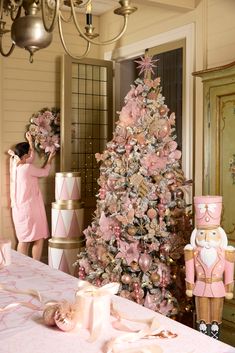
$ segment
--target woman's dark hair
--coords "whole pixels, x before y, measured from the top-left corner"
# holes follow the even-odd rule
[[[19,143],[15,146],[14,151],[16,155],[20,158],[22,158],[23,155],[28,154],[29,150],[29,146],[30,147],[28,142],[22,142],[20,143]]]

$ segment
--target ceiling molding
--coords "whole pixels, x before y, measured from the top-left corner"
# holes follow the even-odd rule
[[[158,6],[160,5],[161,7],[172,8],[182,10],[188,10],[186,11],[192,10],[196,8],[196,1],[194,0],[145,0],[144,3],[144,5],[154,6]],[[133,1],[137,4],[143,4],[143,0],[135,0]]]

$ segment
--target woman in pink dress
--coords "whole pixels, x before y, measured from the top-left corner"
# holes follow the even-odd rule
[[[16,145],[13,151],[8,151],[11,156],[10,167],[10,188],[11,196],[12,216],[18,241],[17,250],[23,254],[28,255],[30,242],[33,242],[32,251],[32,257],[37,260],[41,260],[44,239],[48,238],[49,232],[45,208],[41,192],[39,188],[38,178],[48,176],[51,168],[51,161],[56,152],[50,153],[49,157],[46,164],[43,168],[38,168],[32,164],[34,157],[34,150],[31,136],[29,132],[25,134],[28,142],[23,142]]]

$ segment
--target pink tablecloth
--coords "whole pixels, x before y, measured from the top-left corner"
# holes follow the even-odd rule
[[[34,311],[26,307],[18,307],[9,311],[0,313],[0,353],[103,353],[105,343],[112,338],[122,334],[122,332],[116,330],[110,326],[102,337],[93,343],[89,343],[86,339],[90,336],[87,331],[83,330],[65,333],[55,328],[46,327],[43,323],[42,318],[42,313],[39,311]],[[28,257],[12,251],[12,264],[0,270],[0,284],[11,289],[16,288],[22,290],[33,289],[39,291],[45,301],[53,299],[58,300],[66,299],[73,302],[77,286],[77,279],[62,272],[53,269]],[[177,334],[178,338],[166,339],[156,339],[149,341],[143,341],[131,344],[124,344],[123,348],[138,346],[144,344],[154,344],[159,345],[162,349],[163,353],[235,353],[235,348],[215,340],[159,314],[156,314],[145,308],[122,298],[114,296],[115,305],[120,311],[125,312],[132,318],[149,318],[156,315],[161,325],[162,329],[167,329]],[[38,301],[27,295],[23,294],[16,294],[0,290],[0,309],[11,303],[20,301],[33,303],[37,305]]]

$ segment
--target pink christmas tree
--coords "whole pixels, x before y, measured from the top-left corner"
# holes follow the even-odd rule
[[[186,181],[181,166],[181,153],[177,148],[174,135],[175,117],[174,113],[169,114],[169,110],[161,93],[160,78],[152,79],[148,78],[155,68],[155,60],[145,57],[138,61],[140,72],[144,74],[144,79],[138,78],[132,86],[125,98],[125,104],[119,114],[119,119],[111,141],[107,143],[106,150],[101,154],[96,153],[96,159],[100,163],[99,192],[97,196],[97,206],[92,224],[84,232],[86,239],[86,250],[78,255],[77,265],[79,277],[99,286],[103,285],[109,282],[120,282],[120,288],[119,295],[137,302],[149,308],[169,316],[174,316],[188,307],[184,299],[183,248],[188,241],[192,230],[190,213],[187,212],[187,206],[185,200],[185,193],[187,186],[190,182]]]

